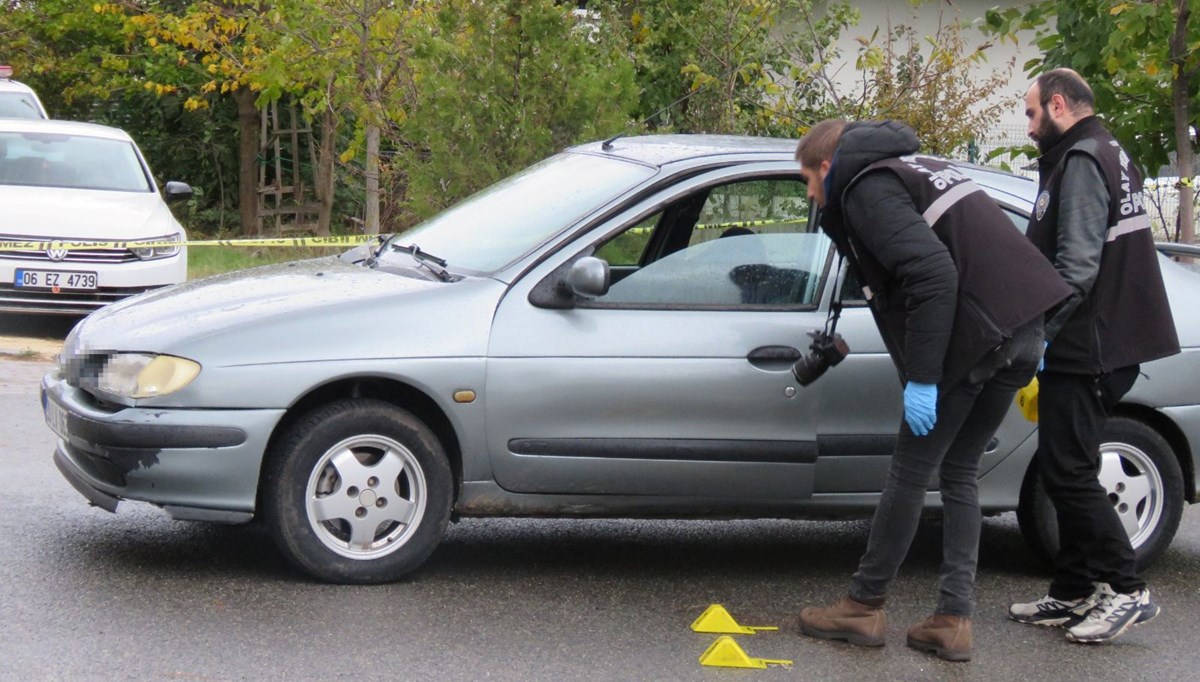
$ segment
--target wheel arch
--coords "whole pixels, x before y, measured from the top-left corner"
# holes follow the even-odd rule
[[[1190,503],[1197,503],[1197,495],[1195,471],[1189,442],[1182,430],[1168,417],[1154,409],[1143,405],[1128,403],[1121,403],[1114,408],[1111,416],[1124,417],[1144,423],[1161,435],[1170,447],[1183,473],[1184,493],[1185,500]]]
[[[290,426],[316,407],[343,399],[356,398],[371,398],[384,401],[410,412],[425,423],[434,433],[444,448],[453,478],[453,505],[461,495],[462,469],[462,452],[458,435],[445,411],[426,393],[410,384],[395,379],[375,376],[358,376],[341,378],[313,388],[294,402],[276,425],[267,444],[267,453],[271,452],[278,441]],[[261,500],[262,492],[261,488],[262,476],[261,471],[259,480],[260,486],[256,497]]]

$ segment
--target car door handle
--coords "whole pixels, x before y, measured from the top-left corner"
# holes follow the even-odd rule
[[[789,370],[792,366],[802,355],[798,349],[787,346],[764,346],[755,349],[748,354],[747,359],[752,366],[765,371],[782,371]]]

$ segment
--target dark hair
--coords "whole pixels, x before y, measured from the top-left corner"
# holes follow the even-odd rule
[[[1039,90],[1039,99],[1042,107],[1046,107],[1055,93],[1062,96],[1071,112],[1078,114],[1081,108],[1086,108],[1090,113],[1094,108],[1094,94],[1084,79],[1076,71],[1066,68],[1058,68],[1041,74],[1036,80]]]
[[[825,161],[831,160],[837,147],[841,135],[848,122],[843,119],[826,119],[814,125],[800,140],[797,146],[795,157],[804,166],[814,167]]]
[[[757,234],[754,231],[748,228],[740,226],[735,226],[727,228],[719,236],[719,238],[742,236]]]

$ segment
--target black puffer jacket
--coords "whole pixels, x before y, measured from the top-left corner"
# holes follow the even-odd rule
[[[885,342],[903,380],[948,385],[959,382],[989,352],[1026,324],[1037,323],[1045,312],[1070,294],[1058,274],[977,184],[945,160],[910,155],[918,148],[916,136],[908,126],[893,122],[850,123],[843,134],[826,181],[826,204],[821,223],[867,288],[867,296]]]

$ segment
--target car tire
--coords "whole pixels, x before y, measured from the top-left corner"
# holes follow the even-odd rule
[[[1111,417],[1107,421],[1101,440],[1101,479],[1130,534],[1139,570],[1148,566],[1172,541],[1181,519],[1184,502],[1184,483],[1179,463],[1167,442],[1158,432],[1143,422],[1127,417]],[[1019,526],[1026,541],[1039,556],[1052,563],[1059,547],[1059,536],[1055,509],[1048,496],[1034,459],[1025,478],[1017,512]],[[1142,485],[1130,485],[1134,480]]]
[[[291,424],[271,449],[264,473],[261,497],[266,524],[283,555],[299,569],[327,583],[368,584],[395,581],[419,567],[431,554],[444,535],[451,514],[453,479],[442,445],[432,431],[414,415],[387,402],[370,399],[351,399],[320,406]]]

